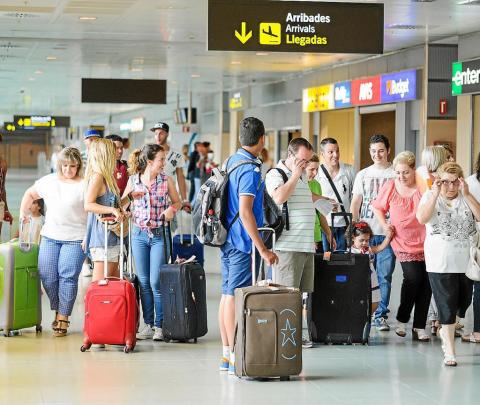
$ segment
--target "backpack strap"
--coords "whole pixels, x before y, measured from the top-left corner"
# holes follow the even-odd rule
[[[228,162],[231,158],[232,157],[228,158],[224,165],[224,169],[228,176],[236,169],[242,165],[251,164],[257,167],[261,167],[262,166],[253,160],[241,160],[228,169]],[[227,233],[228,233],[233,225],[239,217],[239,210],[235,215],[231,222],[226,229]],[[257,187],[257,192],[260,187],[261,183],[261,178]]]
[[[282,205],[282,214],[285,219],[285,228],[288,232],[289,228],[289,215],[288,204],[286,200]],[[288,182],[288,177],[284,170],[281,169],[277,167],[269,170],[276,170],[281,176],[284,183],[284,184]]]

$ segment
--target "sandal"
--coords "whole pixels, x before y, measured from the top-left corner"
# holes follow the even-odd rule
[[[464,342],[473,343],[480,343],[480,339],[475,338],[474,332],[469,334],[461,336],[461,340]]]
[[[58,312],[55,313],[55,318],[54,320],[51,324],[52,330],[55,331],[55,329],[56,329],[58,325],[58,321],[57,316],[58,316]]]
[[[54,336],[57,337],[63,337],[67,335],[67,329],[69,327],[70,323],[70,321],[64,320],[60,320],[60,318],[57,322],[57,326],[59,326],[54,329]],[[67,326],[67,328],[62,328],[62,324],[66,324]]]
[[[431,324],[431,335],[433,336],[437,336],[438,331],[439,327],[439,322],[437,321],[432,321]]]
[[[445,354],[444,356],[444,360],[443,361],[445,366],[454,367],[456,367],[457,366],[457,362],[455,356],[453,355],[449,355]]]
[[[425,331],[425,329],[419,329],[416,328],[412,329],[412,340],[416,341],[425,342],[429,342],[430,340],[430,336],[427,335]]]

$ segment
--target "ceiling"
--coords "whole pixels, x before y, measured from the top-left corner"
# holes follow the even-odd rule
[[[336,55],[276,53],[258,56],[255,52],[210,52],[206,50],[208,0],[1,0],[0,8],[0,116],[10,116],[17,113],[68,115],[79,117],[120,112],[140,107],[135,105],[97,104],[81,104],[81,77],[153,79],[168,79],[168,99],[175,99],[177,92],[185,93],[190,90],[196,93],[216,92],[244,86],[254,81],[258,83],[281,79],[287,76],[367,56],[363,55]],[[479,30],[480,22],[480,5],[459,5],[460,0],[413,1],[409,0],[385,0],[385,53],[425,42],[448,38]],[[96,20],[81,20],[80,17],[96,17]],[[376,4],[382,1],[363,1]]]

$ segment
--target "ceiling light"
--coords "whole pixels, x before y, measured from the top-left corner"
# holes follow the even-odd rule
[[[52,61],[57,60],[57,57],[53,56],[47,56],[46,59],[48,61]]]
[[[257,52],[256,55],[259,56],[266,56],[270,54],[267,52]]]
[[[480,0],[466,0],[456,3],[459,5],[480,5]]]
[[[39,69],[34,72],[36,74],[43,74],[43,71]]]
[[[239,61],[231,61],[231,64],[234,65],[239,65],[243,62]]]
[[[79,17],[79,20],[84,21],[94,21],[98,18],[97,17],[91,16],[83,16]]]
[[[191,74],[191,78],[198,78],[201,76],[198,74]]]
[[[385,27],[389,29],[404,30],[408,30],[425,29],[426,27],[425,25],[421,25],[405,24],[390,24]]]

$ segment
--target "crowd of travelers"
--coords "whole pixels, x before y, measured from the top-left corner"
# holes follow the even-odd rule
[[[248,117],[241,121],[239,131],[239,149],[227,161],[225,171],[246,158],[256,164],[238,167],[229,177],[225,221],[229,224],[226,242],[221,248],[222,293],[218,317],[223,348],[220,369],[233,373],[235,361],[234,345],[235,331],[235,289],[251,285],[251,253],[254,248],[272,271],[276,283],[297,288],[307,294],[314,290],[314,256],[330,250],[346,251],[350,247],[355,254],[369,254],[372,277],[372,325],[380,332],[390,331],[389,308],[393,273],[398,259],[403,273],[395,333],[402,338],[408,335],[407,326],[413,311],[412,339],[427,343],[434,334],[441,338],[444,365],[456,366],[455,336],[459,334],[459,318],[463,318],[473,299],[474,331],[460,337],[465,342],[480,343],[480,284],[466,277],[470,248],[480,216],[480,155],[474,174],[465,179],[462,168],[454,161],[453,152],[442,146],[429,146],[422,153],[421,166],[417,168],[414,152],[402,151],[390,162],[390,142],[386,136],[377,133],[370,138],[369,147],[372,164],[357,173],[351,165],[341,162],[339,144],[332,136],[321,140],[318,156],[309,141],[302,137],[291,139],[285,158],[272,165],[265,147],[266,136],[264,125],[258,118]],[[160,121],[152,129],[156,141],[133,151],[127,161],[123,160],[124,140],[115,134],[104,137],[94,129],[84,132],[85,154],[73,147],[65,147],[56,154],[56,165],[50,174],[39,179],[24,194],[20,209],[20,221],[24,228],[30,225],[29,239],[40,243],[38,263],[41,280],[54,314],[52,325],[54,335],[60,337],[68,334],[69,321],[77,294],[79,274],[87,256],[93,264],[92,282],[101,280],[105,275],[119,277],[120,236],[116,227],[108,226],[105,247],[105,223],[131,223],[131,250],[139,284],[144,325],[137,335],[138,339],[163,340],[162,325],[163,316],[160,289],[160,266],[167,261],[164,248],[167,224],[182,210],[190,213],[197,192],[217,166],[209,142],[195,142],[193,152],[173,150],[168,143],[169,125]],[[263,197],[265,190],[280,208],[288,202],[289,225],[277,240],[274,250],[267,248],[258,230],[263,224]],[[318,201],[331,206],[331,212],[352,213],[353,224],[345,218],[336,218],[333,223],[328,212],[318,210]],[[0,166],[0,182],[5,220],[10,221],[4,186],[6,167]],[[309,336],[304,336],[304,347],[312,347]],[[190,181],[189,194],[186,179]]]

